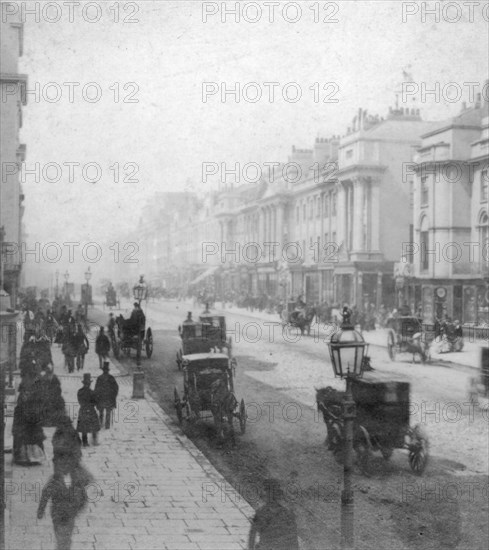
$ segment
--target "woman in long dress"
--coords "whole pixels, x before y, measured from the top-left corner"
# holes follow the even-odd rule
[[[12,431],[13,437],[13,459],[16,464],[23,465],[39,464],[43,462],[45,458],[44,447],[43,442],[45,438],[42,426],[42,393],[39,382],[39,378],[34,364],[32,370],[26,373],[19,387],[18,401],[14,410],[14,414]]]

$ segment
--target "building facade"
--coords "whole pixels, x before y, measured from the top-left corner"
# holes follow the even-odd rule
[[[447,317],[467,323],[481,324],[489,322],[489,216],[488,203],[489,119],[488,103],[479,96],[477,102],[469,108],[464,108],[458,116],[446,121],[422,136],[422,145],[415,159],[414,218],[413,246],[408,248],[404,260],[412,277],[408,278],[403,291],[406,301],[421,306],[424,319],[428,322]]]
[[[1,286],[10,296],[10,306],[15,308],[21,273],[20,246],[22,239],[22,219],[24,208],[23,204],[24,196],[19,179],[21,163],[25,160],[26,150],[25,145],[19,142],[19,131],[22,126],[22,106],[26,104],[27,76],[18,72],[18,62],[23,53],[23,25],[20,21],[15,21],[10,16],[5,22],[2,18],[0,36],[2,67],[1,66],[0,81],[2,100],[0,106],[0,115],[2,123],[0,127],[0,164],[2,173],[0,183],[0,236],[2,257],[1,266]]]

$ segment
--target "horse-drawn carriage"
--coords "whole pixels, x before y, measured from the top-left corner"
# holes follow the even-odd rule
[[[469,401],[483,408],[487,408],[489,401],[489,346],[481,346],[480,351],[480,373],[475,377],[471,377],[469,381]]]
[[[353,447],[357,454],[359,466],[365,474],[369,475],[371,471],[371,452],[380,451],[384,459],[388,460],[396,448],[407,449],[410,467],[416,474],[421,475],[426,467],[429,455],[429,440],[420,424],[411,429],[409,424],[410,412],[410,383],[402,381],[384,381],[371,375],[368,379],[352,379],[352,393],[356,406],[356,417],[354,423]],[[330,387],[317,390],[316,397],[318,408],[322,413],[327,429],[327,443],[337,462],[343,463],[345,442],[343,426],[343,401],[345,394]]]
[[[178,369],[181,370],[183,357],[188,355],[202,353],[207,353],[216,348],[220,350],[227,349],[229,357],[231,354],[231,337],[227,342],[226,337],[225,318],[222,316],[213,316],[213,320],[206,316],[201,316],[199,322],[185,322],[179,327],[179,333],[182,340],[182,344],[181,349],[177,351],[176,358]],[[203,317],[206,320],[202,321]]]
[[[233,424],[234,418],[238,418],[241,434],[245,434],[246,424],[246,413],[244,400],[238,401],[234,393],[234,377],[236,361],[221,353],[203,353],[183,356],[182,360],[184,379],[183,394],[181,399],[176,387],[174,391],[174,403],[178,419],[181,425],[184,418],[184,410],[186,420],[203,419],[208,418],[210,411],[216,427],[218,437],[222,439],[224,430],[224,421],[226,420],[232,438],[234,441],[234,429]]]
[[[300,329],[302,336],[305,333],[310,334],[311,325],[316,314],[315,308],[312,308],[305,305],[301,305],[296,302],[288,302],[286,306],[281,313],[282,326],[289,325]]]
[[[106,291],[105,296],[105,300],[103,304],[103,308],[108,307],[109,309],[117,307],[117,309],[120,309],[120,301],[117,296],[116,290],[111,286],[109,286]]]
[[[420,318],[413,316],[401,316],[396,318],[392,318],[387,321],[387,346],[390,359],[394,361],[397,353],[412,353],[414,362],[415,354],[419,354],[423,363],[430,360],[430,354],[429,350],[431,342],[434,338],[434,331],[428,329],[428,325],[423,325]]]
[[[137,359],[141,354],[141,349],[144,347],[147,359],[151,357],[153,350],[153,339],[151,327],[146,327],[146,321],[143,313],[140,320],[135,322],[133,319],[126,319],[120,314],[116,319],[116,326],[115,330],[109,331],[109,337],[111,341],[112,349],[115,357],[118,358],[121,351],[129,357],[132,348],[136,351]]]

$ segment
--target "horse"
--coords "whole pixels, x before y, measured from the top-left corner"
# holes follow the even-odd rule
[[[221,445],[224,441],[224,419],[227,419],[230,437],[233,446],[236,446],[235,434],[233,424],[234,412],[238,404],[238,402],[233,392],[230,391],[224,379],[220,378],[211,383],[211,393],[210,406],[216,428],[218,439]]]
[[[290,319],[291,325],[296,327],[300,329],[302,337],[306,331],[309,337],[312,322],[316,315],[316,308],[312,307],[306,307],[305,309],[298,311],[293,312]]]
[[[412,362],[415,363],[415,358],[416,354],[419,354],[422,362],[423,363],[430,359],[430,347],[422,333],[419,332],[414,334],[410,340],[406,342],[406,351],[413,354]]]

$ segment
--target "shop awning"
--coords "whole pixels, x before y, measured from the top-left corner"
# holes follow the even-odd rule
[[[197,276],[190,284],[196,284],[212,275],[216,272],[219,267],[220,266],[214,266],[207,268],[204,272]]]

